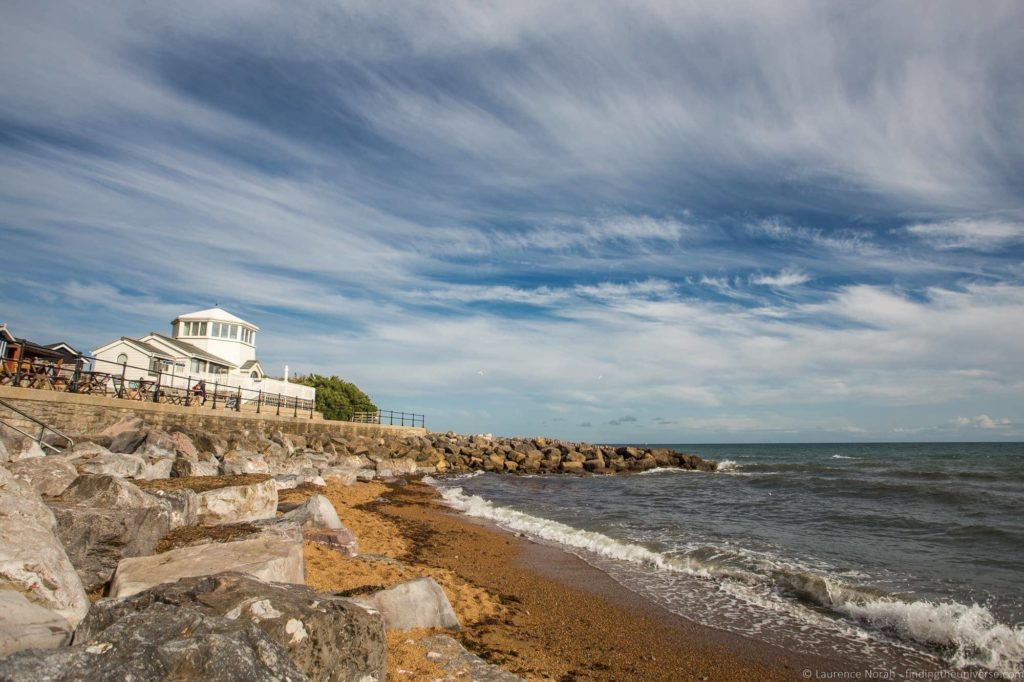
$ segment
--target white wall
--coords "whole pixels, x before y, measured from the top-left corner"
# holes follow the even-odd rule
[[[122,341],[119,341],[100,353],[94,353],[95,361],[93,371],[107,373],[117,377],[122,375],[122,364],[117,362],[118,355],[123,354],[127,355],[127,368],[125,372],[125,378],[129,380],[136,380],[142,377],[150,381],[156,377],[148,372],[150,357],[141,351]]]

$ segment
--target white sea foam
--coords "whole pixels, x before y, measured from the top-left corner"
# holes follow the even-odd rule
[[[924,601],[907,602],[882,595],[878,592],[849,585],[840,580],[795,566],[763,563],[755,570],[740,567],[729,561],[723,562],[713,553],[708,556],[668,556],[639,545],[496,505],[478,496],[465,494],[462,488],[439,486],[439,490],[446,503],[468,515],[491,520],[504,528],[611,559],[714,580],[726,591],[759,607],[789,612],[802,611],[808,624],[821,624],[820,619],[796,603],[770,596],[777,590],[792,593],[870,628],[892,634],[904,640],[949,649],[951,663],[962,666],[980,666],[999,671],[1018,671],[1024,669],[1024,628],[1002,624],[985,608],[978,605],[966,606],[957,602],[935,603]],[[426,477],[425,482],[438,486],[438,481]]]
[[[656,475],[688,474],[699,473],[704,473],[697,470],[686,469],[675,467],[658,467],[634,474],[639,476]]]
[[[938,603],[926,601],[905,602],[893,599],[880,599],[861,603],[851,601],[838,604],[837,610],[871,626],[893,632],[906,639],[953,649],[952,662],[959,666],[979,666],[1004,672],[1024,670],[1024,627],[1012,627],[999,622],[988,609],[977,604],[969,606],[955,602]]]
[[[834,459],[853,460],[858,458],[837,454],[833,454],[830,458]]]
[[[718,472],[725,472],[736,471],[742,467],[735,461],[726,459],[719,462],[717,469]]]

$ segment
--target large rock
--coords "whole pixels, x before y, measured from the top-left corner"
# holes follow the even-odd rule
[[[73,630],[67,620],[53,611],[28,601],[21,593],[14,590],[0,589],[0,658],[20,650],[36,648],[51,648],[65,645],[70,642]]]
[[[250,474],[260,474],[269,473],[270,469],[267,461],[265,457],[259,454],[251,452],[238,450],[233,450],[224,454],[222,461],[222,470],[225,475]]]
[[[433,578],[421,577],[356,600],[381,612],[388,629],[407,630],[418,628],[437,628],[456,629],[460,627],[455,613],[444,591]]]
[[[119,563],[110,587],[110,596],[117,598],[127,597],[160,584],[173,582],[182,578],[212,575],[228,571],[243,573],[266,581],[301,584],[305,581],[305,570],[302,537],[299,528],[291,524],[282,524],[266,528],[258,535],[234,542],[210,543],[173,550],[158,555],[124,559]]]
[[[201,680],[215,682],[296,682],[309,679],[294,664],[282,646],[275,641],[257,624],[245,619],[206,615],[197,609],[155,602],[144,610],[126,615],[90,638],[78,637],[76,646],[57,649],[23,651],[0,660],[0,680],[48,680],[66,682],[81,680],[131,680],[135,682],[154,682],[168,680]]]
[[[194,610],[206,617],[219,617],[234,622],[255,624],[286,650],[289,657],[303,673],[316,680],[385,680],[386,649],[384,621],[379,612],[368,610],[350,600],[317,593],[303,585],[270,584],[238,573],[223,573],[213,576],[189,578],[158,586],[122,600],[100,600],[76,632],[76,640],[97,640],[112,625],[136,613],[144,613],[155,605],[168,605],[178,609]]]
[[[138,417],[127,417],[102,431],[100,435],[110,439],[110,443],[107,447],[112,453],[132,453],[144,442],[147,436],[147,432],[144,421]]]
[[[215,525],[253,521],[268,518],[272,518],[276,515],[278,499],[276,484],[272,478],[262,482],[245,485],[225,487],[203,492],[198,495],[198,522],[207,525]]]
[[[321,476],[327,484],[350,486],[356,482],[357,478],[357,474],[355,470],[348,469],[340,467],[327,467],[321,470]]]
[[[39,443],[32,439],[26,438],[19,443],[17,448],[13,449],[9,452],[9,462],[13,463],[38,458],[44,458],[46,453]]]
[[[136,478],[147,480],[163,479],[170,477],[176,456],[176,444],[170,434],[162,431],[150,431],[144,444],[135,451],[134,455],[142,458],[143,466]]]
[[[137,478],[146,464],[142,458],[131,454],[109,452],[104,454],[99,454],[87,460],[78,463],[77,467],[80,474],[107,475],[123,478]]]
[[[192,526],[198,524],[198,495],[193,490],[187,489],[172,490],[168,491],[156,489],[147,492],[154,497],[165,502],[169,505],[171,515],[170,520],[170,525],[172,529],[184,526]]]
[[[169,435],[173,443],[176,454],[180,457],[193,461],[198,461],[199,457],[199,452],[192,440],[188,435],[182,432],[174,432]]]
[[[350,557],[357,556],[357,540],[354,534],[343,525],[330,501],[322,495],[314,495],[301,505],[283,515],[279,521],[295,523],[302,528],[303,538],[307,541],[323,545]]]
[[[59,614],[73,627],[84,617],[89,605],[82,583],[62,545],[53,532],[57,522],[36,491],[20,483],[5,469],[0,466],[0,585],[20,593],[33,603]]]
[[[411,475],[416,473],[418,466],[414,459],[408,458],[400,458],[398,459],[387,459],[379,461],[376,466],[376,470],[378,477],[385,478],[387,477]]]
[[[426,658],[441,666],[446,671],[445,679],[463,679],[475,682],[522,682],[522,678],[489,663],[464,648],[458,641],[447,635],[432,635],[418,640],[418,644],[427,650]]]
[[[220,464],[215,460],[210,461],[194,460],[183,457],[178,457],[174,462],[172,469],[172,476],[184,478],[189,477],[215,476],[219,475],[220,469]]]
[[[328,498],[322,495],[313,495],[298,507],[288,512],[281,517],[282,521],[291,522],[302,527],[307,527],[333,529],[339,529],[344,527],[334,507]]]
[[[8,468],[15,478],[34,489],[40,494],[46,496],[57,496],[64,492],[78,476],[78,472],[74,465],[61,455],[54,455],[47,457],[26,459],[10,464]]]
[[[82,476],[73,483],[61,498],[51,503],[51,508],[58,522],[57,533],[86,590],[91,591],[101,587],[109,580],[120,559],[152,554],[158,541],[170,530],[173,516],[171,504],[146,493],[130,482],[110,476]]]

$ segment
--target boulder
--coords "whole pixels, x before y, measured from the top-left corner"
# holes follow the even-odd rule
[[[168,503],[170,511],[170,528],[172,529],[184,526],[190,526],[198,524],[198,495],[193,490],[185,489],[167,491],[155,489],[148,491],[151,496]]]
[[[40,494],[46,496],[59,496],[78,476],[78,470],[65,457],[57,455],[47,457],[26,459],[10,464],[8,468],[15,478],[34,489]]]
[[[294,523],[301,527],[336,529],[344,528],[333,505],[328,498],[322,495],[313,495],[298,507],[282,516],[280,520]]]
[[[199,461],[199,452],[192,440],[188,435],[182,432],[174,432],[170,434],[170,438],[174,445],[174,450],[177,456],[188,460],[195,461]]]
[[[208,680],[220,682],[297,682],[310,679],[295,666],[283,647],[271,638],[263,628],[249,620],[207,615],[196,609],[155,602],[144,610],[128,614],[91,638],[79,637],[75,646],[56,649],[22,651],[0,660],[0,680],[133,680],[141,682],[164,680]]]
[[[78,463],[77,467],[80,474],[107,475],[125,478],[136,478],[142,471],[145,463],[141,457],[130,454],[108,452],[104,454],[99,454],[87,460]]]
[[[155,587],[125,599],[99,601],[76,633],[76,640],[95,641],[106,638],[104,634],[111,626],[137,613],[144,613],[157,605],[164,605],[234,622],[255,624],[286,651],[288,656],[301,672],[315,680],[385,680],[386,646],[384,621],[379,612],[370,611],[348,599],[318,593],[303,585],[270,584],[239,573],[223,573],[213,576],[188,578]]]
[[[358,542],[352,531],[346,528],[333,529],[308,527],[302,529],[302,534],[305,541],[321,545],[338,552],[350,558],[358,555]]]
[[[202,453],[212,453],[218,456],[223,455],[227,450],[227,442],[223,437],[207,431],[196,431],[191,434],[191,439],[196,449]]]
[[[441,666],[446,671],[445,679],[463,679],[475,682],[523,682],[521,678],[495,665],[489,663],[467,650],[455,639],[447,635],[432,635],[418,640],[418,644],[427,649],[426,658]]]
[[[33,603],[61,615],[73,628],[84,617],[89,605],[82,583],[64,548],[54,533],[56,520],[36,491],[20,483],[5,469],[0,466],[0,585],[20,593]]]
[[[273,478],[276,488],[279,492],[282,490],[288,490],[296,488],[300,483],[300,477],[296,475],[275,475]]]
[[[350,455],[352,456],[343,456],[338,458],[335,463],[337,467],[345,469],[356,470],[366,468],[371,468],[373,464],[369,459],[363,456]]]
[[[144,492],[130,482],[110,476],[82,476],[73,483],[60,499],[51,502],[51,508],[57,521],[57,533],[86,590],[91,591],[102,587],[109,580],[120,559],[152,554],[158,541],[170,530],[173,516],[171,504]]]
[[[133,453],[143,442],[147,436],[147,432],[144,421],[138,417],[128,417],[121,420],[102,431],[100,435],[110,438],[110,443],[107,447],[112,453]]]
[[[376,468],[377,476],[382,478],[411,475],[416,473],[418,466],[414,459],[408,458],[401,458],[399,459],[383,459],[376,464]]]
[[[355,471],[351,469],[345,469],[341,467],[328,467],[321,470],[321,476],[328,484],[341,485],[351,485],[356,481],[357,475]]]
[[[83,441],[76,444],[69,450],[64,452],[63,456],[70,461],[88,460],[99,455],[111,453],[108,449],[102,445],[91,441]]]
[[[276,515],[278,499],[276,486],[273,478],[262,482],[239,486],[231,486],[203,492],[198,495],[198,523],[213,525],[251,521],[267,518],[272,518]]]
[[[20,592],[8,589],[0,589],[0,658],[20,650],[38,648],[52,648],[66,645],[70,642],[73,629],[65,618],[53,611],[28,601]]]
[[[435,628],[456,629],[460,628],[456,615],[447,597],[441,587],[433,578],[421,577],[356,600],[381,612],[388,629],[407,630],[418,628]]]
[[[169,457],[151,457],[143,456],[143,465],[140,471],[135,477],[136,479],[147,480],[165,479],[171,477],[174,461],[173,456]]]
[[[237,450],[232,450],[223,455],[222,462],[222,470],[225,475],[248,474],[269,473],[270,469],[267,461],[265,457],[259,454],[247,451]]]
[[[233,542],[209,543],[172,550],[158,555],[123,559],[118,565],[111,583],[110,597],[124,598],[160,584],[173,582],[182,578],[204,576],[230,571],[242,573],[267,581],[300,584],[304,583],[305,575],[302,536],[299,528],[291,524],[281,524],[265,528],[257,535]]]
[[[584,462],[574,461],[566,461],[560,463],[559,469],[566,473],[583,473],[584,469]]]
[[[172,475],[180,478],[207,476],[215,476],[219,475],[220,469],[220,465],[216,460],[209,461],[192,460],[180,457],[174,461],[172,468]]]
[[[21,443],[20,446],[9,453],[9,462],[13,463],[33,459],[46,457],[46,452],[39,443],[32,439],[25,438]]]
[[[10,454],[5,440],[0,437],[0,465],[4,465],[8,462],[10,458]]]

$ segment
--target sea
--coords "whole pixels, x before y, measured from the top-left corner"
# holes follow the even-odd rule
[[[873,443],[869,444],[672,444],[658,445],[720,462],[717,473],[662,469],[631,475],[597,476],[472,474],[431,480],[451,507],[541,542],[561,546],[636,593],[687,619],[793,650],[868,665],[877,670],[951,670],[1024,680],[1024,443]]]

